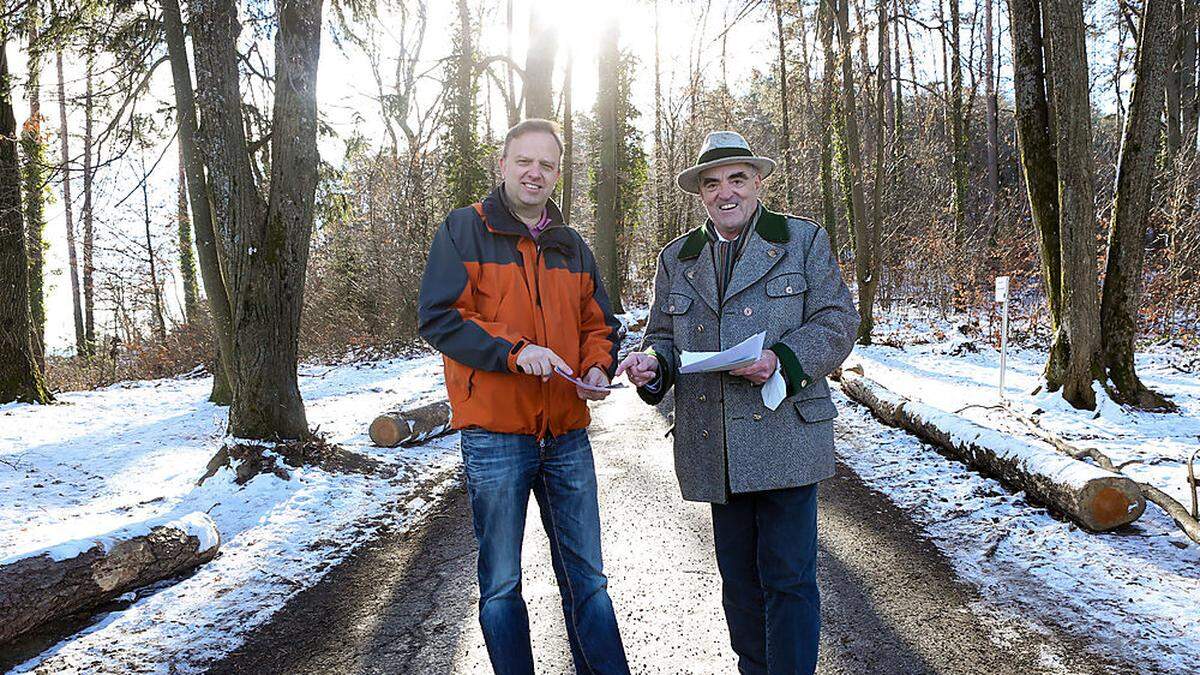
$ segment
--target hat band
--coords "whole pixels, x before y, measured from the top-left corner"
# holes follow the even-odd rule
[[[711,149],[701,154],[697,160],[696,165],[700,165],[712,161],[732,157],[753,157],[752,153],[748,148],[732,147],[721,147]]]

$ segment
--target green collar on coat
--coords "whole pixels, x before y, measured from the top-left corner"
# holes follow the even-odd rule
[[[775,243],[786,243],[789,239],[787,224],[787,216],[773,212],[763,207],[755,229],[759,236],[768,241]],[[689,260],[697,258],[707,240],[707,235],[703,225],[688,233],[686,240],[678,253],[678,260]]]

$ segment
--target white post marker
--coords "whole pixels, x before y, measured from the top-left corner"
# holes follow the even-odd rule
[[[1005,395],[1004,380],[1005,376],[1008,321],[1009,289],[1010,276],[1002,276],[995,279],[995,301],[1002,304],[1002,325],[1001,342],[999,388],[1000,402],[1004,402]]]

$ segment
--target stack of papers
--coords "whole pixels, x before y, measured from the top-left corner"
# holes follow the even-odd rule
[[[765,333],[761,332],[728,349],[720,352],[696,352],[682,351],[680,356],[681,362],[680,372],[683,374],[726,371],[737,369],[751,364],[760,358],[762,352]]]

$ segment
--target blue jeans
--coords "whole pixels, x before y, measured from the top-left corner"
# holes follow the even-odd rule
[[[493,669],[498,675],[534,673],[527,610],[521,592],[521,549],[530,490],[537,500],[543,525],[549,540],[553,568],[560,591],[573,663],[578,673],[629,673],[628,667],[602,567],[597,488],[591,448],[585,428],[542,440],[530,435],[495,433],[477,429],[462,430],[461,442],[478,550],[478,577],[480,589],[479,619]]]
[[[732,646],[739,658],[739,671],[744,674],[811,674],[816,670],[820,625],[820,601],[816,578],[817,526],[817,485],[732,495],[726,504],[712,504],[714,536],[717,560],[723,583],[722,599]]]

